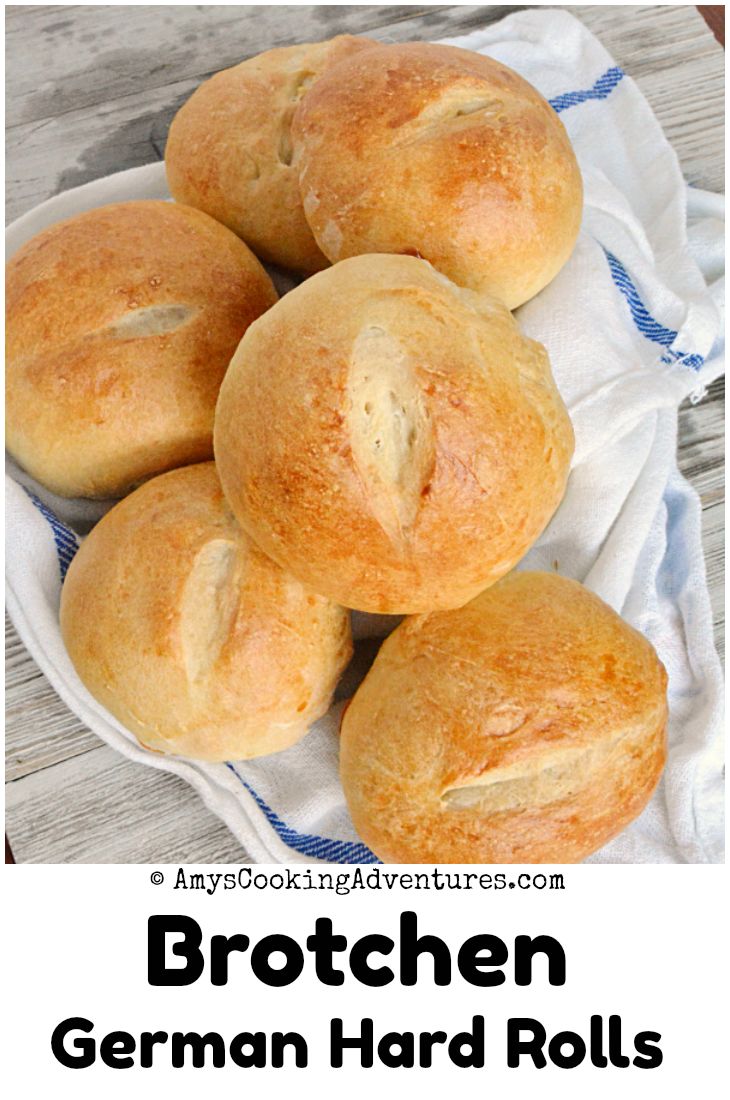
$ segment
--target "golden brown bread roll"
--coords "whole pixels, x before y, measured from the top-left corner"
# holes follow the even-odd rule
[[[546,573],[512,573],[462,609],[406,619],[383,644],[373,666],[345,713],[341,733],[341,778],[355,827],[374,852],[386,862],[505,863],[577,862],[619,833],[645,806],[659,778],[665,760],[666,674],[651,644],[581,584]]]
[[[201,85],[177,113],[168,136],[165,158],[169,189],[175,199],[205,211],[241,236],[262,259],[306,274],[324,268],[329,263],[316,244],[303,213],[296,170],[292,167],[291,120],[296,103],[322,72],[371,43],[366,39],[345,35],[323,42],[273,49],[219,73]]]
[[[582,180],[570,142],[557,114],[534,88],[506,66],[468,50],[424,43],[380,45],[350,57],[315,83],[298,106],[291,131],[305,214],[320,248],[333,262],[356,254],[378,252],[419,254],[459,284],[491,293],[513,309],[532,297],[555,276],[571,254],[582,218]]]
[[[262,554],[236,524],[224,500],[212,462],[170,472],[153,479],[115,506],[92,530],[72,562],[62,590],[61,623],[63,638],[76,671],[92,695],[152,750],[210,761],[247,758],[275,752],[293,745],[328,708],[339,676],[351,655],[349,617],[343,609],[310,592]]]
[[[348,607],[371,612],[404,613],[460,606],[512,568],[544,528],[564,493],[573,443],[571,424],[553,382],[545,348],[521,335],[509,311],[501,303],[457,288],[425,262],[412,257],[376,255],[352,258],[312,277],[285,297],[248,330],[231,363],[219,397],[215,428],[215,454],[223,488],[239,521],[265,552],[311,587]]]
[[[121,495],[134,484],[163,470],[212,457],[213,416],[218,390],[229,360],[248,325],[276,301],[276,292],[258,260],[236,236],[200,211],[160,201],[139,201],[103,206],[52,226],[31,239],[12,258],[7,266],[6,301],[7,313],[6,438],[9,451],[32,476],[61,496],[104,497]]]

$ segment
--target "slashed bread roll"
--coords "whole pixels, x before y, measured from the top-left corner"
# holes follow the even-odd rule
[[[412,257],[376,255],[352,258],[312,277],[285,297],[248,330],[231,363],[219,397],[215,428],[215,455],[223,487],[237,519],[266,553],[317,591],[349,607],[368,612],[410,613],[462,605],[511,569],[543,530],[564,493],[573,443],[572,425],[553,382],[545,348],[523,337],[507,308],[498,301],[456,287],[425,262]]]
[[[158,752],[211,761],[243,759],[280,751],[295,743],[328,708],[339,677],[351,654],[349,618],[345,610],[310,592],[261,553],[236,524],[223,497],[213,462],[176,470],[154,478],[114,507],[92,530],[72,562],[62,590],[61,625],[64,641],[77,672],[91,694],[146,746]]]
[[[329,262],[317,246],[302,209],[296,169],[292,167],[291,121],[297,103],[321,74],[342,59],[372,45],[368,39],[344,35],[328,41],[271,49],[217,74],[202,84],[178,112],[170,128],[165,155],[168,184],[174,199],[207,212],[242,237],[262,259],[306,274],[323,268]]]
[[[354,55],[320,78],[299,104],[292,124],[294,163],[298,168],[304,211],[320,248],[332,262],[365,252],[408,253],[421,255],[459,284],[493,294],[513,309],[535,295],[556,275],[571,254],[582,218],[582,180],[573,149],[558,115],[529,83],[501,63],[472,51],[427,43],[383,44]]]
[[[234,350],[249,324],[277,300],[270,278],[250,250],[231,232],[200,211],[161,201],[134,201],[99,207],[47,228],[27,242],[8,262],[6,284],[6,439],[9,452],[33,477],[61,496],[102,498],[121,495],[136,483],[167,469],[212,457],[213,414],[220,384]]]
[[[567,863],[580,861],[620,832],[645,806],[660,776],[665,759],[666,673],[650,643],[582,585],[550,573],[512,573],[462,609],[406,619],[386,641],[346,712],[341,727],[341,777],[357,832],[381,859],[398,863]]]

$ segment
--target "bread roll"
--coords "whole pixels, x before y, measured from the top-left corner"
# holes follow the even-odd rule
[[[422,42],[379,46],[352,56],[320,79],[301,102],[295,115],[292,132],[305,214],[320,248],[332,262],[363,252],[411,253],[421,255],[459,284],[495,295],[513,309],[535,295],[556,275],[571,254],[581,222],[582,181],[573,150],[561,121],[541,95],[517,74],[498,62],[467,50]]]
[[[230,359],[247,326],[278,298],[269,278],[252,253],[236,236],[201,212],[161,201],[135,201],[100,207],[47,228],[24,245],[8,262],[6,290],[7,325],[6,438],[9,451],[33,477],[61,496],[102,498],[121,495],[136,483],[164,470],[212,457],[213,414],[220,384]]]
[[[512,573],[462,609],[406,619],[384,643],[370,671],[344,715],[341,732],[341,776],[350,812],[360,836],[383,861],[400,863],[568,863],[580,861],[620,832],[645,806],[659,778],[665,760],[666,674],[651,644],[581,584],[547,573]]]
[[[72,562],[62,590],[61,623],[63,637],[76,671],[92,695],[146,746],[158,752],[211,761],[248,758],[279,751],[295,743],[328,708],[336,683],[352,652],[347,612],[309,591],[262,554],[236,524],[224,500],[212,462],[177,470],[153,479],[117,505],[94,527]]]
[[[169,132],[165,158],[169,189],[175,199],[207,212],[242,237],[261,258],[284,267],[311,274],[329,263],[317,246],[302,209],[296,170],[291,166],[291,120],[296,103],[323,71],[370,44],[369,40],[345,35],[327,41],[270,50],[221,72],[202,84],[176,115]]]
[[[508,309],[497,301],[458,289],[425,262],[414,257],[375,255],[349,259],[311,278],[290,293],[249,329],[233,359],[220,394],[215,423],[215,453],[223,488],[240,523],[267,554],[317,591],[349,607],[368,612],[410,613],[462,605],[509,570],[543,530],[563,495],[574,441],[569,419],[553,383],[545,348],[521,335]]]

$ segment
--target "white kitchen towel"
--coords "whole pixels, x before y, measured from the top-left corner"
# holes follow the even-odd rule
[[[523,329],[548,347],[557,383],[573,415],[577,446],[567,495],[548,529],[520,566],[555,570],[586,583],[652,640],[669,672],[669,763],[653,800],[637,821],[590,859],[594,862],[719,862],[722,858],[722,675],[714,644],[701,543],[699,498],[676,471],[677,406],[687,395],[698,401],[708,383],[723,371],[723,198],[687,188],[674,153],[641,92],[579,21],[564,11],[524,11],[454,43],[495,57],[519,71],[549,99],[570,132],[585,180],[585,217],[575,255],[552,284],[518,313]],[[10,613],[25,644],[65,702],[93,731],[127,757],[185,777],[258,862],[377,862],[353,832],[337,777],[337,725],[343,697],[355,681],[351,675],[332,710],[297,747],[257,761],[210,765],[150,754],[87,693],[75,674],[60,639],[58,614],[61,580],[79,540],[107,506],[54,498],[10,464],[7,491],[7,593]],[[14,223],[6,233],[9,253],[46,224],[96,205],[128,198],[167,197],[162,164],[102,179],[56,197]],[[382,636],[392,624],[388,619],[356,615],[356,636]]]

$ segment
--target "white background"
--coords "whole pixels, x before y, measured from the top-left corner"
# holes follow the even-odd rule
[[[564,891],[359,891],[338,898],[334,893],[234,890],[212,894],[172,889],[176,868],[162,867],[166,882],[153,887],[148,866],[20,866],[6,869],[6,973],[5,1063],[13,1096],[95,1097],[197,1097],[212,1088],[218,1098],[258,1094],[271,1098],[305,1096],[392,1097],[414,1088],[420,1097],[443,1097],[445,1090],[458,1089],[459,1099],[494,1095],[610,1098],[687,1096],[721,1084],[726,1045],[727,989],[722,967],[728,912],[722,896],[726,873],[722,867],[590,866],[557,868],[565,877]],[[348,975],[342,988],[325,988],[315,977],[311,957],[305,949],[305,971],[295,984],[278,990],[262,985],[252,975],[247,955],[232,955],[228,986],[211,987],[207,969],[194,986],[156,989],[147,985],[147,917],[152,913],[186,913],[202,925],[205,945],[211,935],[244,932],[254,941],[276,930],[296,938],[303,948],[317,916],[329,916],[350,942],[371,931],[397,937],[399,913],[406,908],[419,913],[419,932],[440,935],[455,952],[466,937],[486,932],[500,936],[511,948],[516,934],[551,934],[561,942],[568,958],[566,986],[549,987],[543,960],[538,959],[532,986],[516,988],[510,962],[505,985],[494,989],[472,988],[457,973],[449,987],[434,987],[426,958],[416,987],[367,988]],[[228,1041],[239,1031],[299,1030],[309,1042],[307,1069],[170,1068],[168,1047],[157,1047],[154,1068],[111,1069],[99,1062],[88,1070],[65,1069],[52,1056],[49,1039],[56,1024],[73,1015],[93,1020],[97,1039],[112,1030],[218,1031]],[[575,1030],[587,1039],[591,1014],[621,1014],[627,1054],[638,1030],[660,1031],[664,1062],[657,1070],[594,1068],[588,1061],[576,1069],[506,1068],[505,1026],[508,1016],[535,1016],[549,1031]],[[329,1019],[340,1015],[354,1034],[363,1016],[374,1017],[376,1036],[390,1030],[463,1030],[477,1013],[487,1017],[487,1068],[461,1070],[450,1063],[443,1047],[435,1047],[432,1069],[360,1068],[355,1052],[348,1052],[343,1070],[329,1067]],[[190,870],[231,872],[232,867],[203,867]]]

